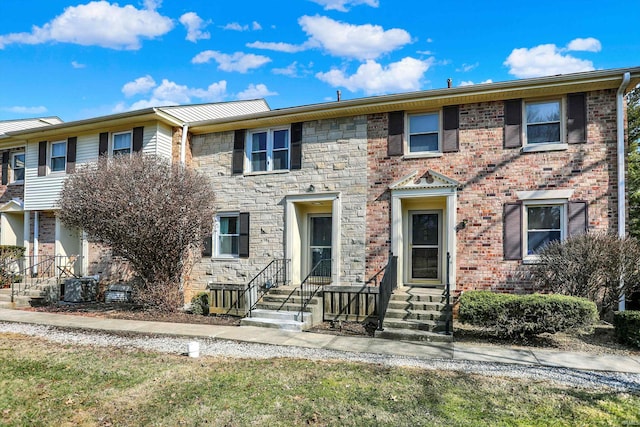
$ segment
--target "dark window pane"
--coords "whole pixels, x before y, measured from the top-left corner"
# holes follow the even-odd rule
[[[561,231],[528,231],[528,255],[534,254],[538,252],[548,243],[556,240],[560,240],[561,236]]]
[[[266,152],[261,152],[263,153],[252,153],[251,163],[252,165],[252,171],[265,171],[267,170],[266,163],[267,156]]]
[[[412,217],[412,245],[438,245],[438,233],[439,229],[438,224],[438,214],[414,214]]]
[[[220,234],[238,234],[238,217],[220,217]]]
[[[410,136],[409,144],[410,152],[438,151],[438,136],[437,132],[432,134],[414,135]]]
[[[51,149],[51,157],[61,157],[66,156],[66,143],[55,143],[57,144],[52,144]]]
[[[332,217],[310,217],[311,239],[310,246],[331,246],[332,222]]]
[[[220,236],[219,255],[238,255],[238,250],[239,236]]]
[[[526,109],[527,123],[538,123],[560,121],[560,104],[557,100],[556,101],[548,102],[527,104]]]
[[[121,155],[125,153],[124,149],[128,151],[125,152],[128,153],[131,146],[131,136],[130,132],[125,134],[118,134],[114,135],[113,140],[113,152],[119,151]]]
[[[20,169],[14,169],[13,173],[13,177],[14,181],[23,181],[24,179],[24,172],[25,172],[24,168]]]
[[[551,123],[549,124],[528,125],[527,130],[527,142],[532,144],[539,143],[553,143],[560,142],[560,123]]]
[[[414,115],[409,117],[409,133],[412,134],[421,133],[438,132],[439,118],[438,114],[427,114],[425,115]]]
[[[51,171],[53,172],[60,171],[64,171],[66,162],[64,157],[59,157],[61,158],[52,158],[51,161]]]
[[[273,148],[277,150],[278,149],[288,148],[288,130],[276,130],[278,131],[274,131],[273,142]]]
[[[273,152],[273,170],[288,169],[289,165],[288,164],[288,150],[282,150],[278,151]]]
[[[257,151],[265,151],[267,148],[267,134],[266,132],[262,132],[260,133],[256,133],[252,134],[252,151],[256,152]]]
[[[537,229],[535,230],[544,229],[551,229],[560,230],[562,208],[559,206],[537,206],[535,207],[528,207],[528,230]]]
[[[438,279],[438,248],[413,248],[412,251],[412,273],[411,271],[412,278],[419,279]]]

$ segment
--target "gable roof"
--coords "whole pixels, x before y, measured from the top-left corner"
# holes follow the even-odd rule
[[[4,137],[6,133],[29,129],[37,128],[47,126],[63,123],[60,118],[53,116],[52,117],[32,118],[12,120],[0,120],[0,138]]]
[[[219,119],[227,117],[239,116],[263,112],[270,111],[270,108],[264,99],[257,99],[253,100],[236,101],[216,103],[160,107],[158,109],[186,123],[193,122]]]
[[[560,96],[565,94],[607,89],[618,89],[623,79],[624,73],[629,72],[632,78],[626,91],[632,90],[640,81],[640,67],[622,69],[602,70],[502,82],[481,84],[362,98],[272,110],[268,112],[190,123],[190,132],[196,134],[281,125],[304,121],[330,119],[340,117],[408,110],[435,110],[447,105],[455,105],[522,98]]]

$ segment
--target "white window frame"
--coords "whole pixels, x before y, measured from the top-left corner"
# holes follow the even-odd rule
[[[114,132],[111,136],[110,153],[112,157],[116,155],[130,155],[133,151],[133,132],[131,131],[126,131],[122,132]],[[121,148],[117,150],[115,148],[115,142],[116,136],[121,135],[125,135],[123,134],[128,134],[130,143],[129,144],[129,149],[128,147],[129,152],[125,154],[123,153],[116,153],[116,151],[121,151],[126,149],[122,148]]]
[[[26,170],[26,162],[25,164],[26,156],[25,151],[17,151],[11,153],[10,158],[10,183],[23,183]],[[21,154],[23,158],[23,167],[18,169],[22,169],[23,173],[23,179],[15,179],[15,172],[16,171],[15,164],[15,158]]]
[[[240,234],[239,212],[222,212],[217,214],[214,220],[213,245],[212,255],[215,258],[234,259],[239,258]],[[236,237],[238,240],[238,252],[234,254],[220,254],[221,247],[220,240],[222,236],[227,236]],[[229,234],[221,234],[221,224],[222,218],[236,218],[237,222],[237,233]]]
[[[291,170],[291,130],[290,126],[281,126],[283,127],[278,127],[255,129],[249,130],[246,135],[245,146],[245,160],[246,158],[245,170],[249,173],[282,172]],[[266,153],[266,170],[253,170],[252,155],[252,148],[253,134],[266,133],[267,140]],[[275,169],[273,168],[274,162],[274,152],[285,151],[285,149],[274,149],[274,133],[280,131],[287,131],[287,168]]]
[[[568,199],[549,199],[547,200],[527,200],[523,201],[522,217],[522,248],[523,260],[528,261],[537,261],[540,255],[528,253],[528,236],[529,232],[528,221],[528,209],[531,207],[544,207],[557,206],[561,208],[560,223],[560,241],[564,241],[566,239],[568,231],[568,219],[567,215],[568,211]]]
[[[419,157],[440,156],[442,155],[443,121],[442,109],[437,111],[426,111],[406,114],[405,121],[405,130],[404,153],[405,153],[404,157]],[[412,117],[423,116],[427,115],[437,115],[438,121],[438,128],[436,132],[430,132],[427,134],[437,134],[438,142],[438,146],[437,150],[421,151],[411,151],[411,146],[410,141],[411,137],[410,126]]]
[[[567,127],[566,120],[566,100],[565,96],[560,98],[547,98],[539,99],[523,100],[522,109],[522,120],[523,146],[522,150],[526,152],[564,150],[568,149],[568,145],[566,142],[566,131]],[[559,122],[559,129],[560,141],[553,142],[531,143],[528,142],[528,128],[529,124],[527,121],[527,106],[535,104],[552,103],[550,102],[555,102],[559,103],[559,111],[560,115]]]
[[[54,174],[61,173],[66,173],[67,157],[67,140],[61,140],[59,141],[54,141],[50,142],[49,147],[49,151],[48,166],[49,172]],[[64,161],[64,167],[60,170],[54,171],[52,163],[54,159],[58,159],[63,157]],[[64,156],[53,156],[53,150],[55,145],[64,145]]]

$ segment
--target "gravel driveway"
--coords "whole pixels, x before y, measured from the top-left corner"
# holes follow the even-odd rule
[[[509,364],[463,361],[439,359],[426,359],[365,353],[354,353],[329,350],[247,343],[210,339],[198,339],[200,347],[200,356],[215,356],[264,359],[279,357],[368,363],[399,367],[411,367],[424,369],[460,371],[485,375],[521,378],[537,381],[550,381],[574,387],[594,388],[605,387],[619,391],[640,392],[640,374],[601,372]],[[55,343],[89,345],[104,347],[113,346],[135,348],[142,350],[176,354],[186,354],[188,346],[194,339],[175,337],[109,333],[26,324],[0,322],[0,333],[13,333],[44,338]]]

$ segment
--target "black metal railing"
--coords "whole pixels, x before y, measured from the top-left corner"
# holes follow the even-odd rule
[[[79,277],[82,273],[81,269],[82,263],[82,257],[77,255],[62,256],[61,254],[54,256],[29,256],[14,260],[14,264],[17,264],[17,268],[14,267],[12,272],[13,276],[11,287],[11,303],[16,296],[25,294],[28,290],[48,281],[50,279],[55,279],[58,286],[62,279],[69,277]]]
[[[384,272],[379,286],[380,286],[378,297],[378,330],[383,331],[383,328],[385,316],[391,296],[394,290],[397,289],[397,256],[392,256],[389,260],[386,267],[377,274]]]
[[[252,312],[259,301],[269,290],[281,285],[285,285],[289,283],[289,278],[290,260],[286,259],[274,259],[254,277],[249,281],[245,289],[244,294],[247,310],[247,315],[251,317]],[[236,302],[236,311],[238,308],[240,298]]]
[[[446,278],[444,294],[445,302],[445,314],[447,318],[445,326],[445,335],[451,335],[452,331],[452,319],[453,315],[450,302],[450,274],[451,260],[451,256],[449,252],[447,252],[446,257],[447,264],[446,265]]]
[[[302,282],[300,286],[300,295],[301,303],[300,307],[299,320],[302,321],[303,319],[304,312],[309,303],[322,287],[331,283],[332,279],[332,266],[331,259],[323,259],[318,262],[307,276]]]

